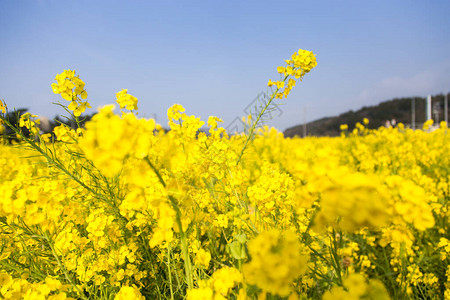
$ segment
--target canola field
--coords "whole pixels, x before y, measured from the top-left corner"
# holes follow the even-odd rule
[[[2,142],[0,156],[0,296],[6,299],[356,299],[450,299],[450,232],[449,223],[450,141],[446,123],[432,132],[428,121],[423,130],[412,131],[401,124],[394,128],[366,129],[369,120],[362,120],[351,133],[343,124],[341,137],[332,138],[286,138],[273,128],[259,127],[258,120],[250,120],[248,134],[228,135],[217,117],[211,117],[206,122],[186,113],[180,104],[168,109],[169,132],[151,120],[136,117],[137,99],[124,90],[117,93],[117,102],[123,111],[119,114],[113,112],[113,105],[103,107],[83,128],[72,129],[64,125],[55,128],[53,134],[39,134],[36,118],[30,114],[21,115],[19,126],[14,127],[6,117],[7,105],[0,101],[0,119],[4,126],[13,126],[20,141],[12,145]],[[296,82],[316,65],[315,56],[309,51],[300,50],[278,70],[281,80],[268,82],[273,101],[286,97]],[[71,103],[66,107],[76,121],[89,105],[84,83],[74,71],[67,70],[57,76],[52,90]],[[199,130],[205,125],[209,126],[207,132]],[[27,128],[31,135],[25,135],[22,128]]]

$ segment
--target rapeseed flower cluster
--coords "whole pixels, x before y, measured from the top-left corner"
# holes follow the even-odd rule
[[[6,113],[7,106],[6,105],[2,99],[0,102],[0,113],[4,114],[5,113]]]
[[[137,105],[138,99],[135,97],[129,94],[127,89],[124,89],[117,93],[116,96],[117,100],[116,101],[120,106],[121,109],[133,110],[137,110],[138,109]]]
[[[262,232],[253,240],[249,242],[248,249],[252,260],[243,267],[243,273],[246,281],[250,284],[257,285],[264,291],[275,295],[288,296],[292,291],[292,282],[307,271],[308,251],[302,248],[295,233],[291,231],[287,231],[282,234],[277,230],[273,229],[271,230]]]
[[[94,164],[104,175],[109,176],[115,175],[122,169],[122,165],[125,158],[131,155],[138,158],[142,158],[146,156],[154,139],[148,138],[148,134],[152,134],[156,123],[152,120],[139,119],[132,113],[123,114],[121,118],[113,113],[114,105],[109,105],[100,109],[99,113],[94,116],[91,121],[86,126],[86,130],[79,142],[80,147],[88,159],[92,160]],[[142,135],[143,131],[146,135]]]
[[[0,99],[0,114],[5,114],[7,111],[7,107],[3,100]],[[3,119],[0,118],[0,134],[1,136],[5,130],[5,127],[3,125],[4,122]],[[1,143],[3,139],[2,135],[0,138],[0,143]]]
[[[304,50],[300,49],[300,50],[292,55],[290,60],[286,60],[286,67],[281,66],[277,68],[278,73],[279,73],[283,76],[280,80],[276,81],[269,80],[268,85],[269,87],[273,86],[276,87],[276,98],[281,99],[287,97],[292,89],[296,83],[296,79],[302,80],[303,76],[307,73],[313,68],[317,65],[316,58],[312,51]]]
[[[168,132],[152,119],[138,118],[135,112],[115,113],[112,105],[104,107],[82,128],[73,129],[63,125],[54,128],[54,139],[45,138],[36,130],[31,138],[17,131],[22,141],[13,145],[0,144],[0,297],[7,299],[350,299],[444,299],[450,295],[449,270],[449,222],[450,146],[447,127],[443,126],[433,132],[407,129],[403,126],[368,130],[368,120],[362,120],[353,131],[334,138],[287,138],[273,128],[264,127],[257,130],[251,139],[244,135],[228,135],[217,116],[206,121],[207,131],[201,130],[205,122],[187,112],[178,103],[168,110]],[[72,70],[60,74],[53,88],[70,101],[83,97],[84,86]],[[316,65],[313,53],[300,51],[288,61],[281,74],[299,79]],[[124,90],[117,94],[117,103],[125,110],[137,110],[137,100]],[[34,115],[23,115],[22,125],[33,131],[37,124]],[[0,118],[6,126],[12,125],[4,116],[6,105],[1,102]]]
[[[380,281],[376,280],[370,280],[368,283],[362,274],[350,274],[344,281],[344,287],[334,287],[329,291],[326,292],[323,297],[323,300],[357,300],[361,299],[376,300],[389,300],[390,298],[388,293],[384,286]]]
[[[40,124],[40,120],[35,118],[39,117],[37,115],[33,115],[30,113],[25,113],[21,115],[19,121],[19,125],[20,127],[24,127],[30,131],[32,135],[36,135],[40,132],[39,131],[38,125]]]
[[[329,172],[330,183],[323,183],[325,186],[321,195],[320,210],[315,219],[315,225],[317,230],[326,230],[326,225],[333,224],[333,227],[340,228],[348,232],[358,231],[362,228],[380,228],[389,224],[391,217],[389,213],[388,202],[388,196],[383,185],[379,181],[377,176],[360,173],[353,173],[347,169],[334,169]]]
[[[66,100],[71,102],[67,107],[73,112],[75,116],[80,116],[86,109],[91,107],[87,101],[81,101],[87,98],[87,93],[84,88],[85,84],[79,77],[79,75],[75,75],[75,71],[71,70],[65,70],[60,74],[56,74],[55,80],[58,82],[51,85],[52,89],[55,94],[60,94],[62,98]]]

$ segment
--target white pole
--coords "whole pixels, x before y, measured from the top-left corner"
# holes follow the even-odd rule
[[[448,93],[445,94],[444,103],[444,111],[445,121],[448,127]]]
[[[432,119],[431,112],[431,95],[428,95],[426,102],[426,121],[430,120]]]

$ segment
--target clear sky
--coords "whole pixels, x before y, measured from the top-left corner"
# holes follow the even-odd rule
[[[276,115],[267,123],[281,130],[303,123],[305,110],[307,121],[369,106],[395,97],[422,96],[450,91],[450,1],[231,1],[94,1],[0,0],[0,98],[5,100],[10,108],[28,108],[31,112],[51,118],[63,111],[50,102],[66,101],[52,93],[50,86],[56,74],[66,69],[74,69],[85,82],[92,113],[99,106],[114,102],[116,93],[124,88],[139,99],[140,116],[156,117],[158,124],[167,125],[166,110],[174,103],[181,103],[188,113],[201,117],[205,122],[210,115],[222,117],[225,128],[238,116],[245,115],[243,111],[259,92],[264,91],[269,79],[278,79],[276,68],[298,48],[311,50],[316,54],[318,65],[294,89],[280,107],[283,112],[281,116]]]

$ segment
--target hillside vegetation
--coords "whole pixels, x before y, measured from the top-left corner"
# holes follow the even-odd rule
[[[385,126],[387,121],[395,120],[398,124],[400,122],[411,128],[412,116],[412,100],[415,99],[415,122],[416,128],[420,128],[425,121],[425,108],[426,98],[420,97],[411,97],[407,98],[398,98],[383,102],[375,106],[364,107],[356,111],[351,110],[334,117],[327,117],[307,123],[306,126],[306,135],[311,136],[338,136],[340,133],[340,124],[348,124],[349,130],[353,130],[357,122],[361,122],[363,118],[368,118],[370,122],[367,126],[371,129],[375,129],[381,126]],[[437,120],[434,113],[432,115],[435,122],[444,120],[444,95],[440,94],[432,97],[432,106],[439,106],[439,119]],[[285,137],[303,136],[303,124],[299,124],[284,131]]]

